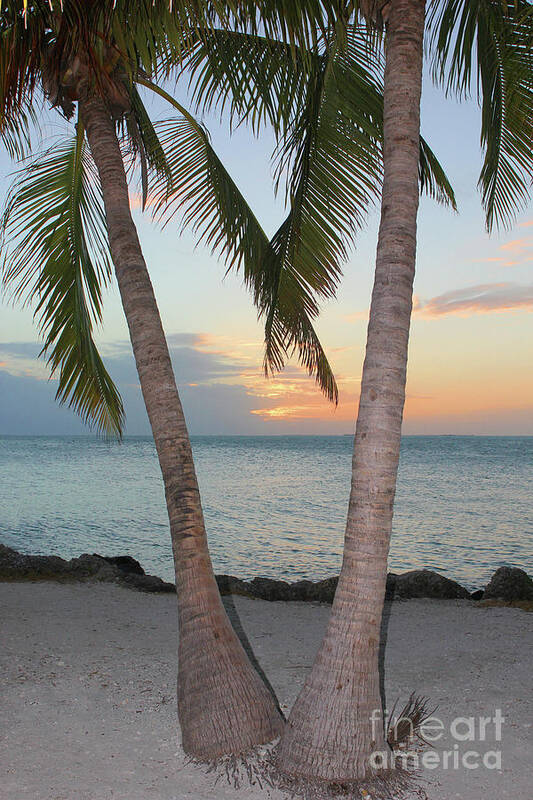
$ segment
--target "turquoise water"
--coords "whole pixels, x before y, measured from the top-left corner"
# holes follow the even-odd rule
[[[339,572],[351,466],[352,437],[291,437],[193,437],[193,445],[215,571],[247,578],[259,575],[295,580],[302,577],[319,579]],[[86,437],[0,438],[0,480],[1,490],[0,541],[23,552],[52,553],[69,557],[85,552],[134,555],[148,570],[171,580],[173,571],[163,490],[154,445],[150,438],[127,438],[121,445]],[[533,437],[406,437],[403,441],[389,567],[395,571],[426,567],[455,578],[471,588],[483,585],[498,565],[519,566],[533,573]]]

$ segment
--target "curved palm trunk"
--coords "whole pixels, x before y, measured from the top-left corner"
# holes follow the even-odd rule
[[[416,225],[418,202],[419,127],[424,18],[424,0],[391,0],[387,26],[384,104],[384,179],[374,288],[372,298],[353,458],[352,484],[345,539],[343,565],[328,627],[311,673],[294,706],[279,747],[279,767],[287,774],[333,781],[360,780],[370,774],[372,752],[386,751],[379,686],[378,652],[402,422],[416,245]]]
[[[211,566],[197,481],[188,434],[155,297],[130,211],[125,171],[113,122],[103,102],[97,97],[79,102],[92,154],[99,173],[104,200],[110,247],[143,395],[155,441],[164,483],[174,557],[179,613],[178,709],[184,748],[187,754],[209,761],[227,753],[241,753],[280,734],[282,718],[273,697],[251,665],[225,613]]]

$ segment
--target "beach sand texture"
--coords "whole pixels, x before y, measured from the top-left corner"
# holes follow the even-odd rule
[[[7,800],[173,800],[219,798],[239,800],[281,799],[280,792],[250,786],[237,790],[186,763],[179,742],[175,695],[177,637],[175,596],[148,595],[109,585],[63,585],[52,583],[0,583],[1,632],[0,795]],[[460,742],[460,751],[502,749],[502,772],[482,768],[426,771],[428,796],[435,800],[533,800],[532,758],[533,754],[533,615],[514,608],[483,608],[469,601],[409,600],[388,605],[385,683],[388,704],[405,701],[412,691],[429,697],[447,730],[454,717],[492,716],[498,707],[504,716],[501,742],[494,742],[494,726],[488,726],[486,742]],[[312,663],[329,614],[329,607],[306,603],[273,603],[241,597],[224,598],[229,610],[245,634],[285,711],[290,707]],[[453,748],[455,742],[449,733],[435,745],[439,752]]]

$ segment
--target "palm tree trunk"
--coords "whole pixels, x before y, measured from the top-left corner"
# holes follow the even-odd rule
[[[188,434],[156,301],[130,210],[126,176],[113,121],[100,97],[91,97],[80,102],[80,110],[91,150],[101,181],[111,252],[142,391],[151,426],[163,477],[174,557],[179,614],[178,710],[184,748],[187,753],[202,760],[212,760],[229,753],[242,753],[279,735],[282,727],[282,718],[273,697],[251,665],[226,615],[212,570],[198,486]]]
[[[419,195],[418,177],[420,108],[425,0],[390,0],[387,26],[384,102],[384,179],[376,267],[354,448],[352,481],[342,570],[326,634],[309,677],[294,706],[279,747],[279,767],[286,774],[332,781],[358,781],[371,774],[371,753],[387,750],[381,716],[378,662],[378,654],[403,413],[416,246],[416,225]]]

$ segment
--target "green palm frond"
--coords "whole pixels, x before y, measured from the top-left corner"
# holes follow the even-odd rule
[[[260,4],[249,1],[229,4],[240,9],[240,14],[235,14],[235,22],[240,21],[254,33],[263,30],[268,38],[288,42],[291,47],[303,47],[306,51],[315,46],[328,29],[337,25],[340,20],[345,18],[347,8],[354,4],[343,0],[294,0],[266,0]]]
[[[297,296],[309,322],[318,315],[320,298],[333,297],[340,275],[340,267],[357,230],[364,222],[368,208],[381,189],[383,117],[382,64],[362,34],[351,26],[342,35],[306,59],[300,58],[300,52],[258,36],[225,31],[211,32],[209,40],[198,40],[185,66],[191,71],[194,103],[203,110],[225,109],[240,122],[247,121],[257,130],[263,122],[271,123],[278,137],[277,176],[279,182],[290,172],[287,188],[290,212],[264,254],[261,292],[256,301],[265,320],[266,369],[279,369],[283,365],[285,350],[296,346],[287,325],[282,336],[281,309],[288,320],[291,299]],[[432,151],[422,139],[420,173],[421,189],[440,200],[455,203],[451,186]]]
[[[291,171],[286,189],[291,210],[262,257],[262,286],[256,302],[265,321],[265,369],[280,369],[284,362],[285,350],[298,347],[291,331],[299,331],[298,326],[284,326],[283,321],[291,318],[290,308],[297,296],[309,322],[319,314],[319,298],[333,297],[340,275],[340,261],[346,257],[348,242],[364,219],[371,197],[377,196],[381,181],[381,143],[382,98],[378,84],[367,65],[368,50],[361,39],[351,35],[348,46],[333,43],[322,55],[317,50],[308,59],[300,58],[300,53],[263,37],[221,31],[212,35],[208,43],[198,42],[187,64],[192,72],[194,101],[201,109],[226,106],[239,122],[248,121],[257,130],[265,120],[272,125],[279,139],[276,156],[278,180]]]
[[[35,12],[27,15],[26,21],[21,12],[23,3],[14,3],[3,4],[0,16],[0,129],[4,129],[7,123],[13,130],[16,126],[19,111],[26,115],[40,78],[43,55],[49,36],[46,32],[46,21],[48,10],[43,14]]]
[[[129,90],[131,109],[120,126],[122,135],[123,151],[126,157],[130,162],[131,172],[138,165],[141,179],[142,201],[142,209],[145,210],[148,195],[150,174],[158,176],[171,181],[171,172],[163,149],[153,123],[147,111],[136,86],[132,85]]]
[[[267,323],[267,334],[275,322],[275,298],[282,296],[285,289],[283,276],[288,274],[304,295],[308,313],[313,316],[318,313],[316,298],[334,296],[341,273],[341,263],[347,256],[348,248],[357,230],[364,222],[369,206],[379,194],[382,176],[381,130],[382,120],[382,97],[379,90],[380,62],[371,60],[366,43],[352,27],[345,43],[331,42],[321,59],[320,67],[307,87],[304,112],[296,118],[280,142],[276,156],[278,182],[289,168],[292,172],[287,183],[287,193],[290,204],[289,214],[272,240],[277,262],[271,265],[271,297]],[[272,352],[268,357],[275,362],[277,354]]]
[[[434,59],[434,77],[450,91],[464,97],[477,90],[481,105],[481,142],[485,155],[479,182],[488,231],[495,227],[509,227],[528,201],[533,174],[533,83],[531,78],[533,67],[533,18],[531,6],[526,0],[477,0],[469,3],[450,0],[440,8],[436,7],[429,20],[435,52]]]
[[[181,72],[187,75],[191,92],[193,106],[196,111],[209,112],[216,109],[222,114],[227,110],[231,120],[249,123],[256,135],[264,124],[269,124],[278,136],[302,109],[308,75],[315,73],[319,65],[319,57],[310,51],[307,59],[303,58],[301,49],[292,49],[288,44],[251,33],[213,29],[196,38],[181,66]]]
[[[327,59],[325,40],[319,49],[305,54],[301,48],[293,50],[286,44],[257,35],[235,31],[211,30],[202,37],[197,37],[188,55],[182,63],[182,71],[188,74],[194,107],[197,112],[227,111],[233,124],[248,123],[257,134],[262,124],[269,123],[279,140],[283,140],[291,128],[295,131],[300,120],[299,134],[301,135],[310,106],[308,100],[309,85],[316,86]],[[366,87],[366,95],[357,94],[351,99],[349,82],[344,81],[344,115],[349,110],[357,124],[363,116],[359,100],[367,102],[373,118],[372,133],[382,140],[382,68],[375,51],[375,42],[369,40],[367,31],[356,35],[354,26],[342,30],[341,43],[349,40],[344,60],[348,62],[353,53],[354,43],[359,66],[365,66],[372,77]],[[421,190],[441,202],[448,202],[455,208],[453,191],[443,169],[425,141],[421,138],[421,159],[420,168]],[[287,147],[288,152],[298,137],[294,134]],[[338,58],[336,72],[340,73],[342,66]],[[329,47],[338,47],[339,42],[332,41]]]
[[[112,4],[114,14],[109,17],[110,28],[125,64],[140,66],[152,80],[167,77],[177,68],[198,39],[209,42],[212,30],[249,32],[255,34],[261,31],[268,39],[283,41],[294,54],[299,47],[304,47],[306,54],[316,44],[325,30],[343,16],[347,0],[266,0],[260,4],[251,0],[182,0],[175,2],[168,0],[115,0]],[[107,7],[111,6],[111,0],[107,0]]]
[[[277,154],[277,180],[292,166],[287,186],[290,208],[288,216],[271,241],[278,260],[268,272],[272,276],[270,312],[267,318],[267,342],[269,327],[275,324],[274,298],[280,298],[287,291],[286,282],[289,275],[305,299],[307,312],[312,319],[319,312],[315,298],[333,297],[341,273],[340,266],[346,258],[358,230],[364,225],[369,208],[380,195],[382,176],[383,104],[382,74],[383,68],[379,54],[369,46],[365,35],[355,27],[348,27],[344,41],[332,41],[321,58],[321,65],[313,80],[309,78],[305,111],[296,118],[280,141]],[[453,189],[437,159],[425,141],[420,139],[420,190],[455,208]],[[275,363],[277,354],[269,353],[269,359]]]
[[[76,136],[69,142],[54,147],[27,164],[19,171],[10,191],[2,221],[2,267],[4,287],[15,300],[36,304],[35,315],[44,342],[42,351],[53,374],[58,373],[57,400],[67,403],[87,422],[103,433],[121,435],[124,417],[121,398],[106,370],[93,339],[93,327],[102,319],[102,290],[109,282],[111,271],[102,201],[85,141],[83,129],[79,123]]]
[[[38,128],[38,122],[31,106],[27,111],[21,108],[18,113],[15,119],[8,117],[4,117],[0,126],[0,139],[8,154],[12,160],[20,161],[27,157],[31,149],[31,128]]]
[[[158,141],[165,154],[168,173],[161,172],[153,177],[148,199],[153,214],[164,226],[179,213],[182,226],[191,228],[198,241],[204,243],[222,258],[228,270],[241,271],[244,282],[252,295],[260,317],[268,313],[272,299],[270,269],[273,258],[272,245],[243,196],[211,146],[207,132],[182,106],[159,87],[152,87],[170,102],[179,115],[155,125]],[[267,358],[270,368],[281,370],[288,355],[295,352],[303,366],[314,376],[324,393],[332,400],[337,399],[337,389],[331,368],[313,327],[310,311],[316,311],[316,305],[309,307],[305,293],[300,293],[295,285],[283,300],[275,300],[277,325],[272,327],[265,344],[267,354],[273,350],[278,354],[275,362]]]
[[[424,138],[420,137],[419,181],[421,192],[425,194],[441,204],[449,206],[456,212],[457,208],[456,200],[453,188],[442,166]]]

